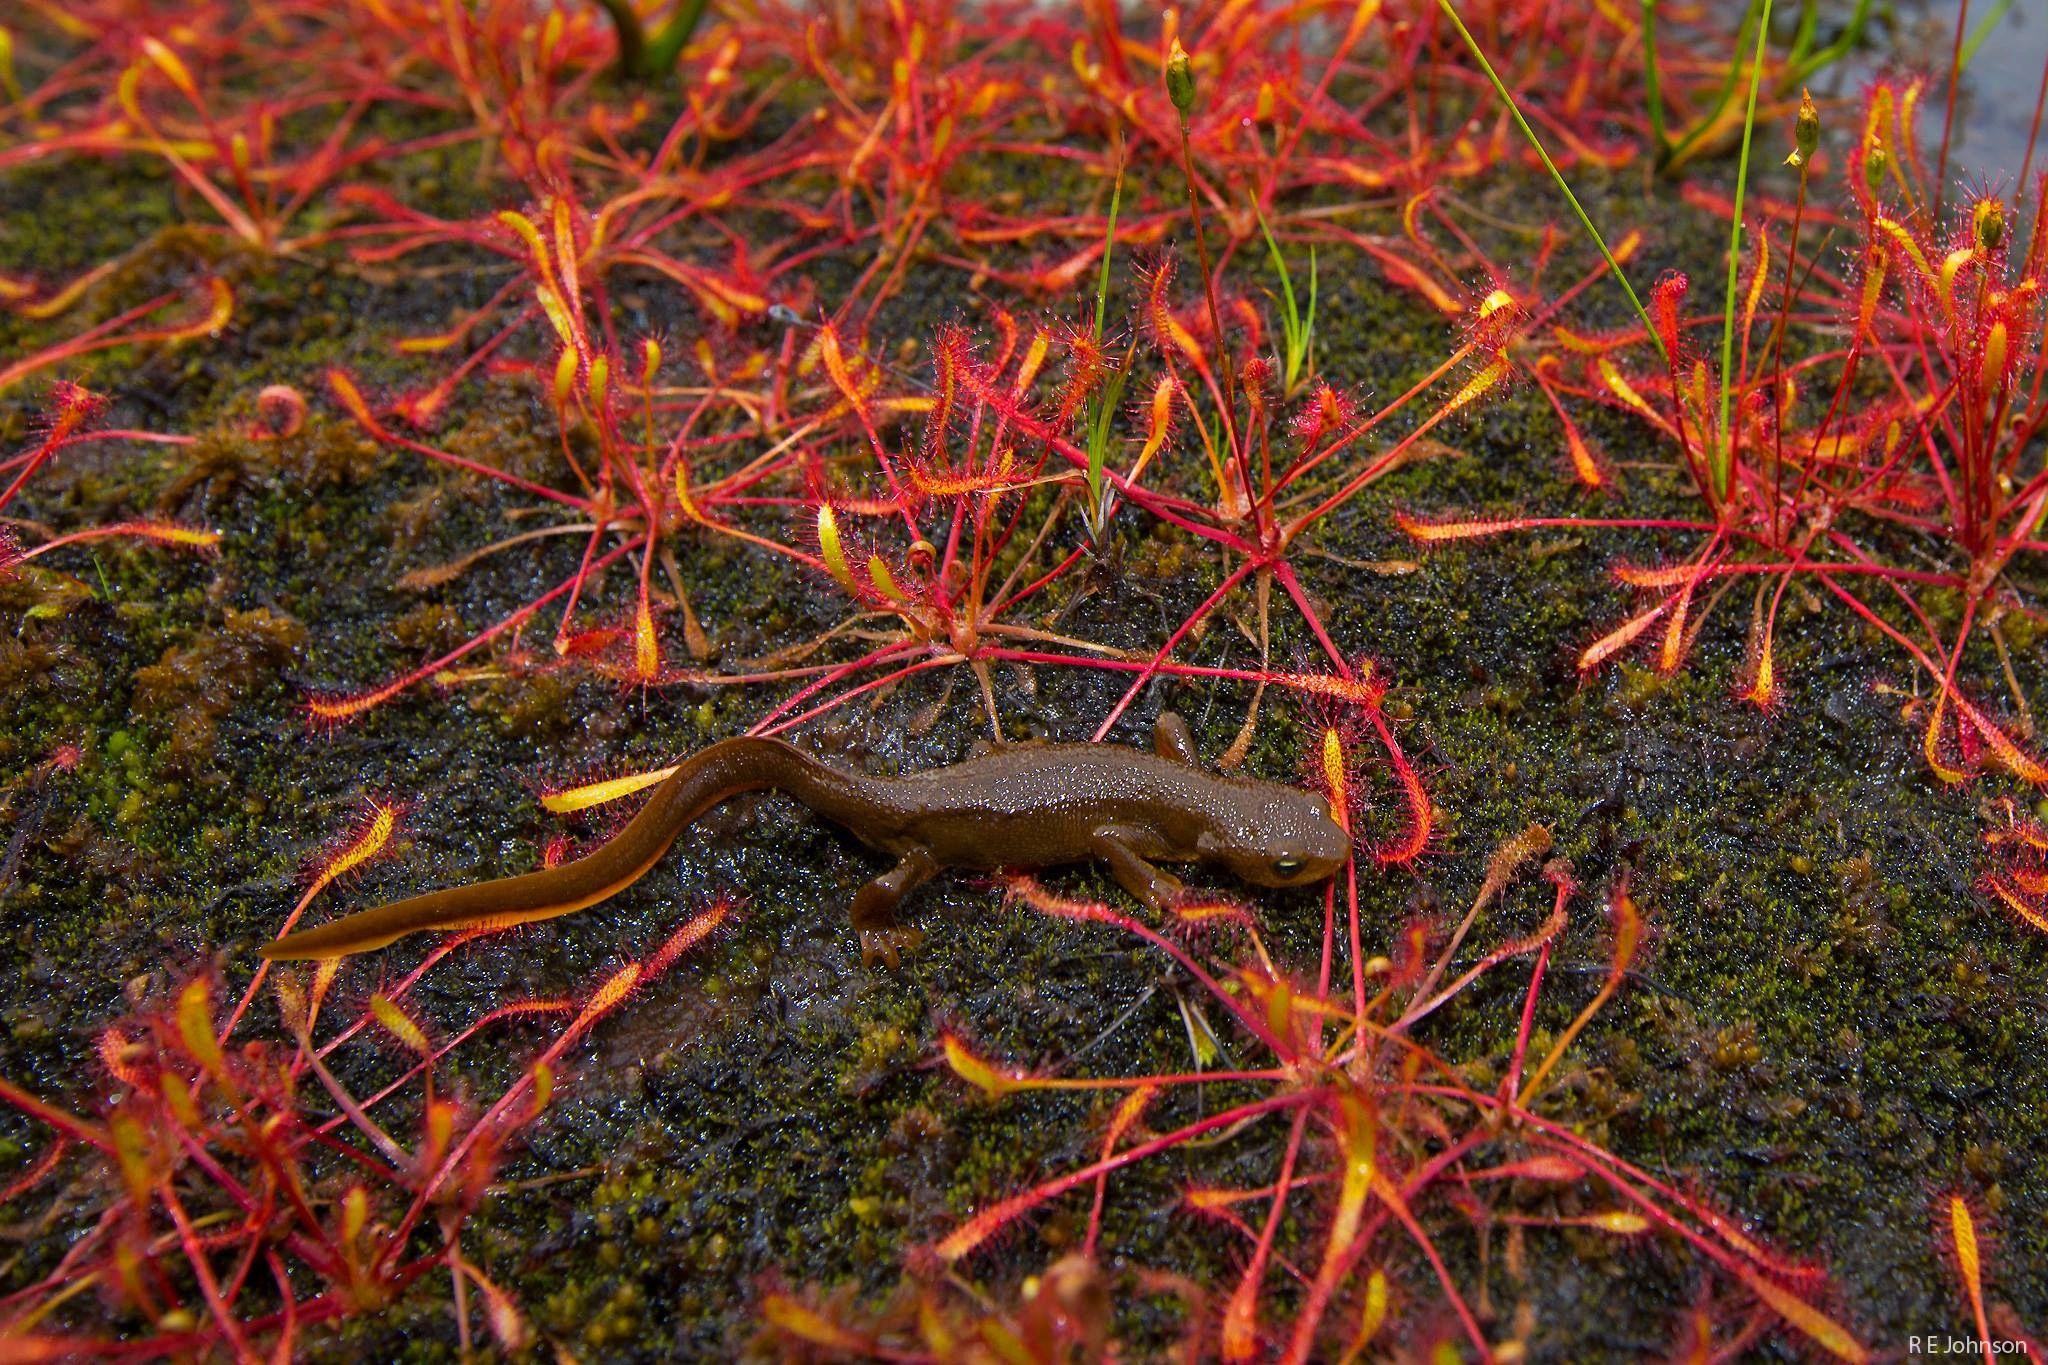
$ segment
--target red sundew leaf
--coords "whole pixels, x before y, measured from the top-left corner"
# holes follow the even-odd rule
[[[225,1083],[225,1060],[213,1028],[210,986],[204,976],[191,980],[179,993],[176,1004],[176,1019],[179,1035],[186,1050],[207,1074],[216,1081]]]
[[[1051,348],[1053,337],[1052,331],[1042,325],[1033,329],[1032,336],[1023,356],[1019,359],[1011,385],[1012,394],[1021,399],[1028,391],[1042,369]]]
[[[7,462],[8,468],[19,467],[19,471],[0,491],[0,508],[7,507],[33,474],[66,446],[80,438],[103,414],[109,401],[104,397],[68,381],[59,381],[50,386],[48,406],[38,424],[42,438],[34,449]],[[5,387],[4,379],[0,379],[0,387]]]
[[[1583,486],[1594,489],[1603,489],[1611,486],[1612,478],[1604,464],[1584,438],[1576,422],[1565,416],[1563,423],[1567,438],[1567,446],[1575,476]]]
[[[1487,519],[1438,520],[1418,518],[1405,513],[1396,513],[1395,520],[1397,527],[1410,538],[1426,544],[1488,537],[1526,529],[1524,520],[1511,518]]]
[[[1393,983],[1404,987],[1422,978],[1428,960],[1430,947],[1435,934],[1434,926],[1426,919],[1418,916],[1406,921],[1392,943]]]
[[[551,1059],[566,1051],[603,1018],[622,1003],[639,984],[646,971],[641,964],[634,961],[613,974],[590,995],[574,1020],[549,1049],[546,1058]]]
[[[1222,1215],[1233,1205],[1254,1200],[1270,1199],[1272,1193],[1271,1186],[1245,1189],[1192,1186],[1183,1191],[1181,1202],[1190,1211],[1211,1216]]]
[[[1105,1154],[1111,1152],[1126,1134],[1138,1124],[1146,1110],[1162,1091],[1158,1085],[1145,1084],[1139,1086],[1121,1099],[1115,1109],[1105,1131],[1103,1150]]]
[[[1369,663],[1358,666],[1358,677],[1347,678],[1334,674],[1273,673],[1262,675],[1263,680],[1277,686],[1344,705],[1355,706],[1368,711],[1376,711],[1385,695],[1386,684]]]
[[[1519,335],[1528,321],[1526,310],[1505,287],[1495,286],[1469,310],[1464,320],[1465,341],[1472,349],[1483,352],[1503,352]]]
[[[1247,407],[1246,424],[1250,430],[1264,430],[1268,428],[1267,386],[1271,383],[1272,369],[1261,357],[1243,362],[1238,371],[1241,394]]]
[[[564,658],[585,659],[600,657],[613,651],[627,638],[628,632],[623,627],[590,627],[577,630],[559,638],[554,645],[558,655]]]
[[[2013,885],[2026,895],[2033,898],[2048,896],[2048,869],[2013,866],[2006,871]]]
[[[1992,1354],[1982,1284],[1980,1243],[1975,1217],[1967,1200],[1960,1193],[1948,1195],[1944,1211],[1944,1220],[1956,1262],[1987,1358]]]
[[[104,539],[131,538],[194,551],[202,555],[211,555],[217,552],[221,539],[220,533],[209,529],[187,526],[176,522],[150,519],[138,519],[94,527],[68,534],[46,542],[20,556],[23,560],[34,559],[63,546]]]
[[[1645,918],[1628,890],[1625,877],[1616,884],[1610,899],[1610,915],[1614,942],[1610,975],[1619,978],[1628,971],[1641,947],[1645,928]]]
[[[1986,888],[1998,899],[2030,926],[2041,933],[2048,934],[2048,917],[2038,905],[2032,904],[2014,888],[1995,876],[1987,879]]]
[[[1196,366],[1206,366],[1206,356],[1197,340],[1177,319],[1172,306],[1170,285],[1174,272],[1173,257],[1160,258],[1145,274],[1145,322],[1156,346],[1164,353],[1178,352]]]
[[[1320,446],[1323,436],[1347,430],[1357,421],[1355,403],[1346,395],[1324,382],[1320,382],[1291,423],[1291,433],[1304,451],[1312,451]]]
[[[143,36],[141,44],[144,53],[150,60],[194,106],[204,107],[204,100],[188,68],[176,52],[154,37]]]
[[[1510,1224],[1550,1228],[1583,1227],[1624,1237],[1640,1236],[1653,1230],[1658,1226],[1655,1220],[1633,1209],[1614,1209],[1584,1214],[1547,1216],[1506,1214],[1499,1215],[1500,1221]]]
[[[1447,318],[1462,318],[1467,312],[1466,306],[1448,292],[1421,267],[1394,252],[1359,241],[1360,245],[1379,262],[1383,272],[1391,283],[1420,295]]]
[[[2035,786],[2048,785],[2048,769],[2024,750],[1978,709],[1957,696],[1958,716],[1989,751],[1995,764],[2010,775]]]
[[[140,1064],[148,1059],[149,1054],[144,1044],[128,1036],[119,1025],[107,1027],[100,1033],[97,1048],[102,1064],[113,1077],[124,1086],[134,1090],[142,1088],[147,1077]]]
[[[778,1291],[768,1294],[763,1301],[760,1314],[772,1328],[815,1346],[861,1355],[870,1355],[879,1347],[876,1339],[842,1326],[789,1294]]]
[[[971,367],[971,345],[963,329],[956,324],[947,323],[940,327],[929,348],[934,369],[935,380],[930,410],[923,427],[920,448],[920,461],[927,466],[936,466],[943,458],[946,439],[953,422],[953,410],[960,393],[962,374]]]
[[[38,1365],[42,1362],[67,1361],[81,1359],[100,1354],[115,1343],[102,1339],[24,1333],[10,1335],[6,1343],[4,1358],[10,1365]]]
[[[1001,1067],[983,1058],[968,1047],[958,1034],[948,1030],[941,1034],[941,1046],[948,1065],[960,1078],[981,1091],[992,1099],[999,1099],[1015,1090],[1028,1078],[1025,1073],[1011,1068]]]
[[[34,295],[34,286],[26,281],[9,279],[0,284],[0,303],[19,315],[36,320],[46,320],[65,312],[82,298],[90,288],[113,273],[123,265],[121,258],[102,263],[34,302],[27,301]]]
[[[1519,1179],[1563,1183],[1577,1182],[1586,1176],[1585,1168],[1579,1164],[1559,1155],[1537,1155],[1513,1162],[1468,1173],[1466,1179],[1475,1180]]]
[[[133,1096],[125,1105],[107,1118],[107,1128],[130,1205],[137,1210],[148,1210],[152,1201],[151,1190],[157,1180],[151,1159],[153,1155],[143,1123],[134,1116],[135,1101]]]
[[[1105,245],[1101,242],[1095,242],[1054,264],[1031,272],[1025,276],[1030,288],[1042,294],[1065,294],[1099,260]]]
[[[1173,919],[1185,929],[1208,929],[1223,925],[1249,928],[1254,922],[1254,915],[1245,905],[1218,896],[1197,894],[1175,899],[1168,909]]]
[[[880,381],[880,375],[863,361],[856,359],[860,371],[858,377],[850,365],[835,328],[826,325],[819,328],[813,347],[834,387],[839,391],[847,409],[867,420],[869,400]]]
[[[1172,376],[1168,374],[1159,379],[1147,404],[1144,418],[1147,430],[1147,437],[1128,477],[1134,482],[1172,434],[1176,409],[1175,400],[1179,390]]]
[[[1675,610],[1669,619],[1657,657],[1657,670],[1667,675],[1675,673],[1683,662],[1688,636],[1685,629],[1694,591],[1700,576],[1696,574],[1685,582],[1678,592]]]
[[[1786,1322],[1838,1359],[1862,1365],[1871,1360],[1871,1354],[1846,1329],[1804,1299],[1748,1266],[1738,1263],[1731,1268],[1751,1291]]]
[[[1352,757],[1338,726],[1333,724],[1324,727],[1320,749],[1317,778],[1328,798],[1331,815],[1349,835],[1354,821],[1354,802],[1363,800],[1362,783],[1355,792],[1352,777]]]
[[[1064,368],[1062,380],[1055,398],[1055,419],[1062,424],[1073,422],[1089,400],[1101,386],[1110,366],[1100,355],[1100,350],[1096,347],[1096,355],[1088,358],[1077,358]]]
[[[68,1134],[60,1133],[51,1147],[25,1171],[4,1187],[0,1187],[0,1207],[6,1206],[41,1182],[56,1166],[68,1150],[72,1139]]]
[[[1007,367],[1016,347],[1021,331],[1016,317],[1007,309],[997,306],[992,309],[992,320],[999,337],[993,363],[985,367],[985,375],[991,379]]]
[[[433,1050],[424,1033],[414,1021],[386,996],[380,992],[372,995],[370,1002],[371,1011],[383,1027],[410,1050],[423,1057],[431,1058]]]
[[[1652,288],[1650,310],[1667,355],[1674,364],[1681,353],[1681,336],[1683,303],[1689,288],[1689,278],[1681,272],[1671,271],[1663,275]]]
[[[358,821],[354,830],[344,835],[341,842],[309,868],[309,896],[327,888],[340,879],[378,859],[387,851],[405,809],[396,803],[373,801]]]
[[[2011,843],[2016,843],[2038,851],[2048,851],[2048,828],[2031,819],[2025,819],[2004,829],[1987,831],[1983,837],[1987,845],[1995,847]]]
[[[1528,935],[1502,944],[1482,959],[1482,967],[1488,967],[1512,957],[1526,955],[1551,942],[1563,931],[1569,919],[1561,896],[1549,916],[1535,931]]]
[[[1673,605],[1674,598],[1667,600],[1631,619],[1585,649],[1581,654],[1577,666],[1580,672],[1590,672],[1630,645]]]
[[[514,1353],[524,1350],[532,1339],[531,1329],[511,1296],[474,1267],[464,1261],[462,1268],[484,1297],[486,1319],[494,1336],[503,1348]]]
[[[1972,772],[1971,758],[1966,753],[1961,766],[1952,765],[1943,758],[1941,740],[1946,709],[1951,697],[1950,688],[1943,686],[1937,690],[1934,704],[1929,710],[1929,720],[1923,732],[1923,755],[1937,779],[1947,785],[1959,785],[1968,781]],[[1957,726],[1957,739],[1959,746],[1967,746],[1970,737],[1966,728]]]
[[[1405,865],[1420,857],[1429,845],[1435,822],[1435,808],[1419,775],[1398,750],[1390,745],[1388,751],[1409,814],[1405,833],[1397,841],[1377,847],[1371,852],[1375,861],[1384,865]]]
[[[731,898],[719,898],[712,906],[677,929],[646,962],[645,979],[650,980],[664,973],[674,962],[700,944],[721,926],[739,904]]]
[[[75,439],[101,420],[110,404],[110,398],[67,380],[59,380],[51,385],[48,397],[48,410],[43,429],[46,441],[60,445]]]
[[[385,430],[373,414],[367,401],[349,373],[338,367],[331,367],[324,374],[331,392],[353,419],[370,433],[381,438],[386,435]]]
[[[1611,572],[1617,582],[1629,587],[1661,591],[1680,587],[1702,578],[1702,567],[1695,564],[1682,564],[1659,566],[1643,566],[1622,564],[1615,567]]]
[[[964,471],[943,475],[913,464],[907,472],[907,481],[911,488],[924,497],[937,500],[997,496],[1022,490],[1037,482],[1035,470],[1011,467],[1014,451],[1006,446],[994,467],[984,472]]]

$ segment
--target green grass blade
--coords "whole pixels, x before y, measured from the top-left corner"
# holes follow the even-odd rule
[[[683,0],[663,31],[647,46],[642,74],[650,78],[668,73],[700,24],[707,6],[707,0]]]
[[[1967,67],[1977,51],[1988,38],[1995,27],[2013,7],[2013,0],[1999,0],[1974,28],[1968,37],[1960,56],[1959,71]]]
[[[1858,0],[1856,9],[1835,42],[1799,62],[1788,75],[1781,88],[1788,92],[1851,51],[1860,43],[1872,8],[1872,0]]]
[[[1785,58],[1788,68],[1796,69],[1806,58],[1811,49],[1818,23],[1818,0],[1801,0],[1801,9],[1792,44]]]
[[[1093,338],[1100,340],[1105,326],[1107,297],[1114,251],[1124,169],[1120,161],[1114,184],[1111,212],[1109,216],[1102,262],[1099,272]]]
[[[1254,211],[1276,272],[1281,283],[1288,326],[1291,332],[1298,322],[1296,299],[1292,290],[1290,273],[1285,260],[1256,201],[1253,202]]]
[[[1286,381],[1290,392],[1306,366],[1313,337],[1316,285],[1316,267],[1314,247],[1310,245],[1310,278],[1307,313],[1303,314],[1291,282],[1291,271],[1255,199],[1252,205],[1282,289],[1283,330],[1286,346]]]
[[[1089,501],[1085,518],[1092,539],[1099,539],[1104,527],[1099,524],[1103,508],[1102,477],[1116,407],[1127,374],[1119,369],[1098,393],[1089,420],[1087,482]],[[1092,336],[1099,344],[1106,324],[1106,307],[1114,253],[1124,167],[1120,159],[1114,183],[1112,202],[1099,274]]]
[[[1713,102],[1706,112],[1696,120],[1688,133],[1672,148],[1662,164],[1666,166],[1680,161],[1705,134],[1715,127],[1733,95],[1739,80],[1739,65],[1732,64]],[[1756,12],[1756,0],[1752,0],[1745,10],[1736,45],[1738,54],[1746,44],[1750,23]],[[1759,32],[1767,33],[1768,27],[1766,23]]]
[[[1317,260],[1314,244],[1310,243],[1310,274],[1308,292],[1308,304],[1304,326],[1305,342],[1303,349],[1304,366],[1308,364],[1313,347],[1318,289]]]
[[[1298,354],[1300,342],[1300,318],[1287,264],[1255,198],[1252,206],[1282,291],[1283,329],[1287,352],[1287,376],[1290,387],[1298,366]]]
[[[1671,150],[1666,128],[1661,89],[1655,18],[1656,0],[1642,0],[1642,30],[1643,34],[1647,113],[1654,144],[1656,163],[1661,166]]]
[[[1506,87],[1449,0],[1438,0],[1440,7],[1462,38],[1528,142],[1566,199],[1585,231],[1597,247],[1661,355],[1669,362],[1663,341],[1636,292],[1612,252],[1540,140],[1534,132]]]
[[[1720,378],[1719,425],[1715,442],[1709,451],[1713,461],[1711,471],[1717,503],[1725,501],[1729,492],[1734,444],[1729,425],[1731,397],[1736,378],[1732,374],[1736,292],[1740,268],[1743,221],[1742,216],[1757,101],[1773,0],[1763,0],[1761,17],[1757,31],[1738,165],[1726,280]]]

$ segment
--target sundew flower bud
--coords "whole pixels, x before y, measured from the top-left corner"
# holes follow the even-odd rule
[[[2005,206],[2001,200],[1990,196],[1977,201],[1973,207],[1972,218],[1973,233],[1978,250],[1983,253],[1993,253],[2002,245],[2006,229]]]
[[[1802,88],[1802,96],[1795,123],[1795,147],[1785,163],[1803,171],[1817,150],[1820,133],[1820,122],[1817,108],[1809,93]]]
[[[1172,103],[1183,119],[1192,111],[1196,95],[1191,58],[1179,41],[1175,39],[1168,54],[1164,71],[1166,88]]]

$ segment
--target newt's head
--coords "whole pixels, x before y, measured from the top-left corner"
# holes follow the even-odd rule
[[[1228,806],[1228,818],[1198,837],[1198,850],[1203,861],[1223,866],[1240,880],[1260,886],[1291,887],[1317,883],[1337,873],[1351,854],[1351,839],[1333,817],[1325,800],[1293,787],[1261,780],[1240,783]]]

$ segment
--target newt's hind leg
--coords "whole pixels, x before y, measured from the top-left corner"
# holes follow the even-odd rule
[[[864,966],[870,966],[878,956],[893,970],[899,964],[899,948],[914,947],[922,938],[921,932],[895,924],[895,912],[902,899],[937,873],[939,866],[928,850],[917,846],[904,854],[894,867],[865,884],[856,895],[849,915],[860,939]]]

